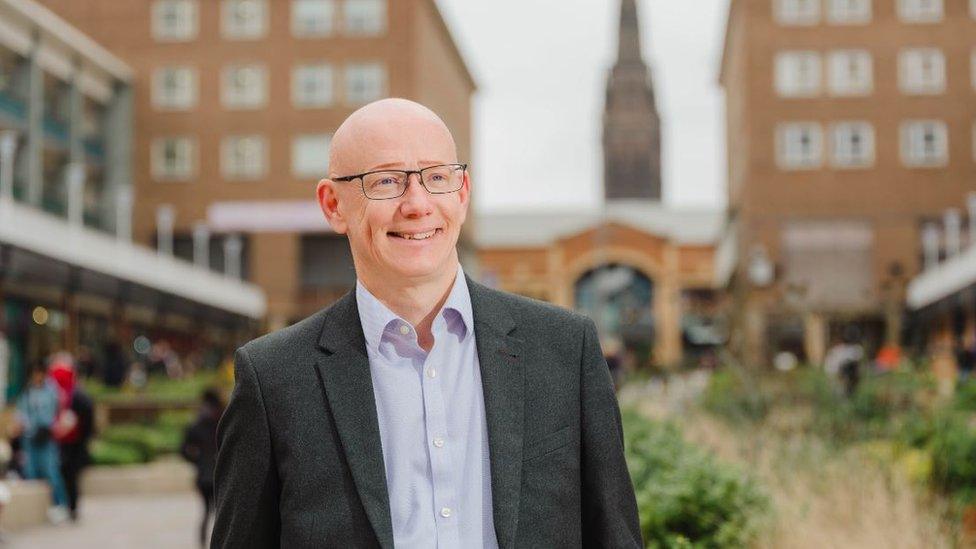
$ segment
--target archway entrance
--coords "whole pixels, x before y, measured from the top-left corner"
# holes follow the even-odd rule
[[[574,308],[593,319],[605,344],[616,342],[623,346],[621,351],[631,354],[639,366],[646,364],[653,355],[654,335],[655,326],[653,305],[654,295],[654,285],[651,279],[638,270],[626,265],[611,263],[586,271],[574,284]]]

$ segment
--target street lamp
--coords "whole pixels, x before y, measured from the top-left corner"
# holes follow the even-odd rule
[[[13,199],[13,190],[14,158],[16,150],[18,132],[15,130],[5,130],[0,132],[0,201]]]

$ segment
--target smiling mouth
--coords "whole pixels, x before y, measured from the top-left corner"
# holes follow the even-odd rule
[[[430,231],[419,233],[393,232],[389,232],[388,235],[408,240],[425,240],[431,238],[438,232],[442,229],[435,229]]]

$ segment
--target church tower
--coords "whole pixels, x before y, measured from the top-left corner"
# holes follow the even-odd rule
[[[604,195],[606,200],[631,199],[661,200],[660,125],[650,72],[641,55],[640,34],[636,0],[621,0],[618,58],[609,75],[603,121],[604,177]]]

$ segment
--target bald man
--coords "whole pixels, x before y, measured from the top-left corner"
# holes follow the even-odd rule
[[[335,231],[348,237],[357,276],[357,287],[330,307],[290,327],[252,341],[236,351],[236,386],[220,426],[216,479],[216,517],[212,548],[309,548],[642,547],[635,500],[624,458],[620,415],[592,321],[572,312],[481,286],[464,275],[455,245],[468,212],[471,184],[466,165],[459,162],[451,132],[434,112],[409,100],[391,99],[370,104],[353,113],[333,135],[328,177],[318,183],[317,197],[325,218]]]

